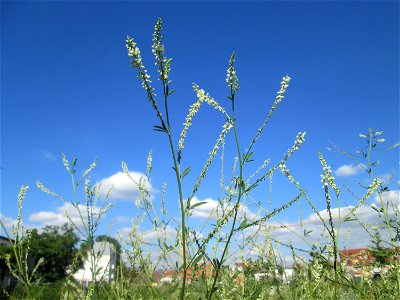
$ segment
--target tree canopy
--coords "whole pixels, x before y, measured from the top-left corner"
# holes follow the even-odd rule
[[[67,274],[67,270],[72,263],[74,258],[77,254],[78,250],[76,246],[79,241],[78,237],[71,226],[65,224],[62,226],[48,226],[44,227],[42,233],[35,229],[32,232],[31,243],[30,243],[32,255],[38,259],[43,256],[44,262],[38,269],[36,274],[38,278],[45,282],[54,282],[65,277]]]

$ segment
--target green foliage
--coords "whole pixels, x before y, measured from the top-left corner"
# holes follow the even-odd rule
[[[372,241],[373,246],[369,248],[369,251],[375,259],[375,265],[379,267],[384,266],[390,264],[392,259],[395,257],[395,253],[394,249],[388,248],[383,246],[383,241],[380,234],[378,230],[376,230],[374,235]]]
[[[77,246],[79,239],[71,225],[65,224],[62,226],[48,226],[44,227],[42,233],[35,229],[32,230],[31,246],[31,254],[38,259],[43,256],[44,260],[40,267],[37,269],[36,276],[40,281],[53,283],[63,278],[67,275],[67,271],[78,251]]]
[[[18,212],[16,225],[13,225],[11,229],[11,235],[7,230],[2,221],[0,219],[0,224],[8,239],[12,251],[7,251],[2,258],[6,265],[8,270],[17,281],[18,281],[22,288],[22,294],[25,299],[33,299],[42,293],[39,291],[34,293],[32,289],[35,273],[37,269],[43,262],[43,258],[39,258],[36,264],[33,264],[32,257],[30,250],[30,243],[32,234],[31,230],[25,228],[22,222],[22,208],[26,193],[29,187],[27,186],[22,186],[18,195]]]

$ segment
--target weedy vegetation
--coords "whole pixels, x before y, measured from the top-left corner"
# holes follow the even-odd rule
[[[159,18],[155,27],[152,46],[161,94],[156,96],[156,90],[145,67],[140,50],[133,38],[127,37],[126,44],[132,68],[136,72],[146,97],[155,113],[156,124],[154,130],[165,136],[169,147],[169,158],[174,174],[178,195],[180,216],[176,219],[165,207],[166,184],[162,186],[161,199],[155,204],[149,185],[152,173],[152,151],[148,155],[146,175],[138,181],[132,177],[126,162],[122,162],[122,170],[140,190],[140,197],[134,201],[139,212],[132,218],[130,233],[126,236],[119,235],[122,251],[115,278],[111,283],[104,283],[99,277],[98,256],[93,249],[102,218],[115,204],[107,199],[112,190],[107,191],[107,197],[102,198],[101,185],[91,186],[89,175],[96,166],[97,160],[76,180],[77,158],[71,164],[63,154],[63,163],[72,181],[73,199],[67,200],[38,181],[36,187],[74,208],[79,216],[79,220],[66,216],[90,251],[92,282],[88,287],[82,287],[69,275],[63,281],[51,286],[42,285],[34,272],[45,258],[40,258],[33,269],[28,269],[30,231],[21,226],[21,205],[28,187],[22,187],[18,200],[18,222],[9,235],[2,222],[3,228],[11,242],[12,253],[3,256],[8,268],[19,283],[13,291],[3,291],[4,296],[13,299],[252,299],[400,299],[400,239],[399,202],[386,201],[390,180],[383,180],[374,172],[379,163],[376,154],[398,148],[399,143],[385,148],[382,133],[371,129],[365,134],[360,134],[365,146],[355,152],[347,152],[333,144],[330,150],[343,155],[369,175],[369,183],[360,185],[361,192],[338,186],[331,169],[322,152],[316,157],[321,163],[321,179],[326,209],[320,212],[308,192],[296,179],[286,166],[305,141],[306,132],[298,132],[288,150],[275,163],[268,158],[255,168],[253,149],[283,101],[291,79],[287,74],[282,78],[277,94],[264,120],[250,141],[243,141],[239,135],[235,104],[239,97],[239,81],[235,68],[235,53],[230,56],[226,79],[228,104],[227,108],[196,84],[192,84],[197,100],[190,106],[182,129],[171,128],[170,98],[176,96],[171,79],[172,59],[167,57],[162,38],[162,22]],[[186,176],[191,172],[189,153],[185,153],[185,144],[192,125],[203,104],[211,106],[224,122],[196,180],[190,182]],[[301,200],[311,208],[323,229],[317,240],[303,222],[299,211],[300,231],[282,222],[280,227],[308,247],[301,248],[271,236],[271,221],[277,222],[276,217]],[[340,253],[342,229],[349,222],[355,222],[370,236],[374,246],[370,248],[375,263],[357,266],[358,277]],[[221,194],[218,205],[212,210],[209,218],[200,229],[191,223],[194,211],[208,202],[198,202],[196,196],[218,155],[221,159]],[[262,201],[253,201],[253,192],[263,184],[272,187],[273,176],[280,172],[297,192],[296,196],[271,209],[267,209]],[[366,223],[359,216],[358,211],[366,206],[374,210],[380,221],[379,225]],[[155,243],[146,240],[139,228],[143,222],[151,222],[156,236]],[[169,269],[173,274],[171,282],[155,281],[155,275],[160,268]],[[290,253],[293,267],[291,273],[287,272],[282,251],[283,247]],[[226,162],[225,150],[231,140],[236,153],[233,161]],[[247,201],[256,203],[258,210],[254,216],[243,213]],[[354,197],[357,201],[356,206],[343,206],[343,197]],[[257,260],[249,260],[249,253],[257,253]],[[229,268],[236,261],[242,262],[241,267]],[[380,270],[378,279],[373,278],[375,268]],[[230,176],[226,174],[226,164],[230,165]],[[377,204],[371,203],[372,198],[379,199]],[[389,236],[388,240],[382,239],[381,234]],[[156,259],[150,253],[157,253]]]

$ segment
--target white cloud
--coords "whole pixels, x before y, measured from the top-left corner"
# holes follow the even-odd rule
[[[205,218],[205,219],[209,218],[212,213],[216,213],[219,208],[219,202],[210,198],[208,198],[201,200],[194,196],[191,200],[191,205],[193,205],[197,204],[201,202],[208,202],[206,203],[194,208],[193,211],[192,216],[195,218]]]
[[[3,215],[0,211],[0,220],[3,224],[7,232],[10,236],[11,237],[13,237],[13,228],[16,229],[15,227],[17,226],[17,219]],[[35,227],[29,224],[24,224],[23,220],[21,218],[20,228],[19,233],[21,237],[21,235],[23,230],[35,228]],[[6,236],[6,234],[3,229],[4,228],[0,226],[0,234],[4,236]]]
[[[389,185],[392,180],[394,176],[394,174],[387,173],[379,176],[378,175],[378,180],[382,182],[383,185]]]
[[[3,224],[6,229],[10,229],[13,225],[16,225],[17,221],[17,220],[10,217],[3,215],[0,211],[0,220]],[[1,231],[3,231],[2,227],[1,229],[0,227]]]
[[[131,179],[124,172],[119,172],[107,178],[102,179],[97,185],[101,185],[102,195],[105,196],[112,187],[110,198],[118,200],[134,200],[140,197],[140,192],[138,186],[139,183],[142,182],[145,189],[151,193],[154,193],[155,191],[145,175],[145,174],[138,172],[129,172]]]
[[[167,224],[166,228],[158,227],[157,228],[145,231],[140,231],[136,233],[136,238],[141,238],[143,242],[150,243],[156,243],[159,237],[162,240],[171,241],[175,241],[177,234],[177,233],[176,229],[168,225]],[[132,231],[132,227],[125,227],[118,229],[118,234],[120,234],[123,240],[129,241],[129,235],[130,235]]]
[[[334,170],[334,174],[339,177],[344,177],[351,176],[355,175],[359,173],[363,170],[365,169],[365,165],[361,164],[353,165],[354,164],[346,165],[347,164],[340,166],[335,172]]]
[[[270,237],[283,243],[288,244],[292,243],[294,247],[299,247],[305,249],[310,248],[303,239],[311,243],[318,241],[330,239],[321,221],[315,212],[302,220],[303,228],[298,221],[292,223],[286,222],[281,222],[276,219],[269,222],[261,226],[261,229],[256,227],[247,228],[244,232],[245,237],[255,236],[252,239],[254,243],[262,244],[266,237],[266,228],[270,227]],[[347,247],[350,248],[360,248],[372,246],[372,238],[370,234],[374,234],[374,228],[379,230],[382,240],[389,242],[390,240],[389,231],[384,223],[384,221],[371,206],[373,206],[378,209],[382,206],[379,197],[376,195],[374,199],[374,203],[370,205],[364,204],[359,207],[354,213],[359,221],[355,220],[341,223],[339,235],[339,248]],[[400,207],[400,190],[396,190],[383,193],[383,200],[384,204],[389,203],[395,205],[389,205],[387,211],[390,219],[395,219],[395,214],[399,213]],[[346,206],[341,208],[335,207],[331,208],[331,213],[334,225],[336,229],[338,228],[339,212],[342,222],[348,214],[352,220],[353,216],[349,214],[355,206]],[[328,225],[329,214],[326,209],[318,212]],[[369,233],[359,224],[361,222],[366,225]],[[304,238],[304,230],[310,233]]]
[[[157,241],[158,239],[170,241],[175,240],[175,239],[177,235],[176,229],[170,226],[168,226],[164,229],[165,228],[159,228],[147,231],[143,233],[143,240],[144,242],[153,243]]]
[[[216,200],[209,198],[204,199],[200,199],[194,196],[191,201],[191,205],[193,205],[202,202],[206,202],[206,203],[196,207],[193,210],[192,215],[194,218],[207,219],[207,218],[216,219],[217,217],[222,215],[222,209],[220,203]],[[241,219],[245,217],[248,219],[253,219],[257,214],[252,213],[249,208],[245,205],[241,203],[238,213],[238,218]],[[228,210],[233,209],[233,204],[228,204]]]
[[[129,218],[128,218],[124,216],[116,216],[114,219],[116,223],[124,223],[129,222]]]
[[[384,204],[389,204],[390,207],[398,205],[397,206],[400,210],[400,190],[392,190],[390,191],[389,191],[382,193],[382,200]],[[379,195],[377,193],[374,200],[377,205],[381,205],[381,199]]]
[[[76,207],[69,203],[65,203],[64,205],[57,207],[55,211],[41,211],[33,213],[29,216],[29,221],[36,223],[41,227],[49,225],[60,226],[64,225],[66,223],[70,223],[66,215],[68,215],[73,222],[80,228],[82,228],[84,223],[82,221],[79,210],[83,218],[83,221],[86,222],[85,220],[87,208],[85,205],[80,204]],[[99,208],[94,208],[94,212],[96,215],[99,211]]]

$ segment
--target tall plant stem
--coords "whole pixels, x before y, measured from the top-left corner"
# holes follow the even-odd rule
[[[234,209],[235,210],[232,225],[220,260],[217,264],[217,267],[212,286],[208,295],[207,299],[211,300],[213,293],[214,293],[220,270],[227,252],[231,239],[233,235],[237,219],[238,211],[241,199],[243,192],[242,186],[243,180],[243,166],[244,162],[241,154],[238,135],[237,130],[235,115],[234,99],[235,95],[231,88],[232,112],[232,116],[234,133],[236,146],[238,155],[239,163],[239,177],[237,178],[238,192],[238,198],[235,204]]]
[[[183,254],[183,277],[181,290],[180,299],[183,300],[185,292],[186,284],[187,269],[186,244],[186,228],[185,217],[186,219],[185,211],[185,207],[183,202],[182,187],[181,183],[180,166],[177,161],[172,140],[171,134],[169,132],[168,136],[174,163],[175,172],[177,181],[178,188],[181,213],[181,227],[182,225],[181,233],[182,237],[181,239]]]
[[[173,159],[174,167],[178,188],[180,205],[181,215],[181,239],[183,254],[183,266],[182,264],[183,272],[182,286],[181,288],[180,299],[183,300],[184,298],[186,286],[187,269],[186,244],[186,224],[185,220],[186,216],[185,212],[185,208],[183,200],[182,185],[181,180],[182,180],[180,172],[180,164],[177,159],[175,152],[175,149],[173,144],[173,140],[170,128],[170,124],[168,106],[168,87],[167,82],[163,79],[164,103],[166,116],[167,128],[167,133],[169,141],[170,148]],[[163,78],[164,69],[161,64],[162,74]]]

